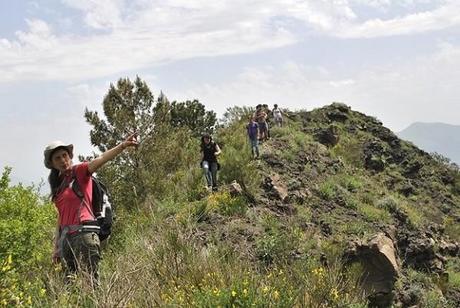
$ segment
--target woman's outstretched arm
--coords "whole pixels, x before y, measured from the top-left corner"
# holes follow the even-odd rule
[[[128,147],[133,146],[137,146],[138,144],[136,137],[137,137],[137,133],[134,133],[121,143],[111,149],[110,149],[103,153],[99,156],[88,163],[88,170],[91,174],[92,173],[96,171],[102,166],[106,163],[114,158],[121,153],[125,149]]]

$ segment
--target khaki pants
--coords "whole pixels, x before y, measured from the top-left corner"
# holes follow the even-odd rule
[[[91,232],[79,232],[75,234],[67,234],[67,235],[62,248],[63,249],[64,263],[67,273],[68,274],[73,274],[80,270],[82,270],[90,274],[97,282],[98,278],[98,265],[101,258],[100,253],[100,242],[98,234]]]

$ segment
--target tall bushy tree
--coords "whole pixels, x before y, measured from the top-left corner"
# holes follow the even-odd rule
[[[217,120],[216,115],[214,111],[206,111],[205,106],[197,100],[192,101],[188,100],[184,102],[178,102],[174,101],[171,105],[171,125],[174,127],[183,127],[187,128],[191,131],[194,136],[198,136],[204,132],[212,132]]]
[[[92,127],[90,134],[92,144],[102,152],[115,146],[132,132],[138,132],[140,145],[137,149],[124,152],[118,156],[108,165],[100,170],[98,175],[109,185],[116,205],[121,204],[128,208],[136,208],[144,202],[147,196],[155,198],[165,197],[174,188],[171,183],[175,185],[187,185],[179,182],[183,180],[191,184],[194,180],[189,177],[181,177],[180,174],[190,174],[190,169],[199,165],[195,162],[198,151],[198,138],[190,138],[190,134],[195,135],[204,130],[209,130],[215,125],[216,117],[214,111],[206,111],[203,105],[196,100],[183,103],[175,102],[171,104],[162,92],[156,101],[146,83],[138,77],[132,82],[126,78],[120,79],[115,86],[112,83],[103,101],[104,119],[95,111],[85,110],[85,118]]]
[[[250,107],[244,106],[243,107],[237,106],[232,106],[234,107],[229,107],[224,114],[222,119],[220,121],[222,126],[227,127],[231,125],[238,125],[238,123],[243,122],[247,122],[250,115],[254,114],[254,109]]]
[[[116,85],[111,84],[109,89],[103,100],[103,108],[105,119],[101,118],[97,111],[84,110],[86,121],[93,127],[90,132],[91,143],[102,152],[115,146],[130,134],[134,132],[138,132],[141,145],[137,150],[126,151],[115,158],[109,166],[100,170],[99,174],[107,184],[108,182],[114,192],[113,196],[117,204],[123,204],[128,207],[132,207],[145,199],[147,192],[147,187],[142,175],[142,167],[148,158],[142,154],[144,148],[148,148],[152,142],[152,137],[155,133],[155,128],[158,123],[163,123],[168,107],[159,103],[155,105],[154,97],[146,83],[138,77],[133,82],[127,78],[120,78]]]
[[[137,131],[141,133],[150,130],[154,121],[154,97],[146,83],[137,77],[133,84],[128,78],[123,78],[119,79],[116,85],[111,84],[108,92],[105,96],[103,102],[103,109],[106,120],[100,118],[97,111],[93,111],[85,110],[85,117],[87,121],[93,128],[90,133],[91,143],[96,146],[103,152],[114,146],[124,138],[127,134]]]

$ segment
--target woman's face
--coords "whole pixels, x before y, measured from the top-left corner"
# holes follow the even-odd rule
[[[204,137],[203,140],[205,144],[209,144],[210,142],[210,138],[208,137]]]
[[[51,158],[51,162],[53,167],[54,168],[62,172],[63,172],[71,168],[72,164],[72,162],[69,153],[64,149],[58,149],[52,154]]]

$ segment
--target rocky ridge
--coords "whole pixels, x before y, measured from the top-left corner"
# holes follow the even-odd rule
[[[449,275],[446,267],[452,258],[458,261],[459,251],[458,234],[447,234],[445,222],[460,223],[459,174],[455,167],[444,165],[436,161],[427,153],[400,139],[376,119],[354,111],[344,104],[335,103],[327,107],[307,112],[289,114],[290,121],[301,123],[299,128],[316,142],[309,141],[307,146],[296,152],[293,159],[283,159],[283,153],[289,146],[289,137],[279,141],[276,135],[267,145],[267,150],[262,157],[266,168],[262,194],[257,206],[263,205],[285,215],[291,215],[295,204],[312,208],[312,220],[308,227],[315,229],[324,237],[348,238],[348,246],[343,255],[347,261],[361,261],[369,275],[365,279],[370,302],[383,307],[394,303],[404,307],[417,304],[420,296],[414,295],[410,285],[403,285],[399,290],[395,289],[395,280],[409,269],[423,272],[447,280]],[[366,232],[344,232],[343,226],[352,222],[365,224]],[[369,207],[382,209],[381,215],[387,218],[372,217],[358,203],[364,203]],[[444,294],[456,303],[460,303],[457,291]],[[340,183],[340,176],[351,181],[356,180],[361,184]],[[330,192],[324,183],[332,183]]]
[[[334,257],[339,257],[344,264],[360,263],[364,271],[362,285],[371,306],[386,307],[393,305],[400,307],[419,305],[426,291],[438,292],[450,306],[460,305],[460,286],[450,283],[449,275],[458,273],[460,248],[460,230],[456,227],[460,220],[460,174],[456,167],[437,160],[412,144],[401,140],[378,120],[352,110],[344,104],[336,103],[308,112],[285,112],[288,125],[282,128],[273,128],[271,139],[261,145],[262,151],[261,159],[253,162],[260,177],[260,185],[257,191],[251,193],[246,190],[244,183],[233,183],[227,188],[232,196],[243,195],[248,200],[252,215],[243,219],[212,215],[197,231],[205,247],[212,237],[217,237],[227,242],[242,255],[253,261],[273,262],[275,256],[260,251],[257,241],[266,236],[266,230],[258,223],[256,218],[268,215],[276,218],[285,232],[293,225],[309,235],[312,243],[296,244],[286,243],[280,252],[286,260],[315,258],[327,266]],[[325,251],[321,245],[325,242],[333,243],[335,254]]]

